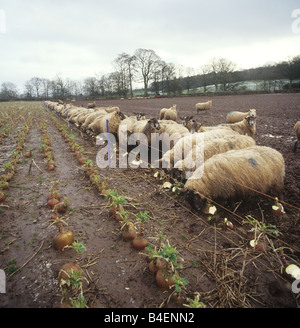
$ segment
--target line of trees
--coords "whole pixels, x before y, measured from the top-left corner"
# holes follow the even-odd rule
[[[228,91],[240,87],[239,82],[258,80],[263,81],[262,91],[270,91],[276,81],[276,87],[280,89],[293,88],[295,80],[300,79],[300,55],[278,64],[271,64],[256,68],[238,71],[234,62],[224,58],[214,58],[208,64],[201,67],[197,70],[192,68],[185,68],[171,63],[167,63],[163,60],[152,49],[138,49],[131,55],[123,52],[114,59],[113,64],[114,72],[107,74],[88,77],[81,81],[66,79],[58,75],[52,80],[39,77],[34,77],[25,82],[23,95],[19,93],[15,84],[8,82],[2,83],[0,90],[0,100],[25,99],[30,100],[56,98],[64,99],[71,98],[87,98],[94,99],[102,97],[133,97],[138,85],[142,85],[141,91],[145,97],[149,92],[180,95],[185,89],[188,94],[201,86],[205,94],[207,87],[213,85],[216,91]],[[287,80],[288,84],[282,83],[283,79]]]

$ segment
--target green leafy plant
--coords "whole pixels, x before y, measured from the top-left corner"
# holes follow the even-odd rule
[[[187,298],[187,302],[188,300],[189,304],[182,304],[186,307],[191,308],[206,308],[206,305],[202,302],[200,302],[200,297],[199,293],[194,293],[196,294],[194,298],[195,299]]]

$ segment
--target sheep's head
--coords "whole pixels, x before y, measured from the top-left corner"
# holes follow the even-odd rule
[[[245,119],[247,122],[248,126],[252,128],[252,127],[256,126],[255,125],[256,118],[252,116],[248,115]]]
[[[180,118],[182,121],[183,126],[186,127],[190,120],[191,121],[193,118],[193,116],[183,116],[185,117],[180,117]]]
[[[160,125],[157,119],[155,118],[153,118],[149,120],[148,123],[152,129],[159,130],[161,129]]]
[[[136,115],[137,121],[138,121],[142,120],[145,115],[145,114],[138,112],[140,113],[133,113]]]
[[[249,116],[251,116],[255,118],[256,118],[256,109],[250,109],[249,112]]]
[[[187,189],[185,191],[185,200],[189,203],[193,210],[198,211],[202,211],[203,208],[205,204],[205,201],[201,199],[201,197],[196,193],[193,190]]]
[[[121,112],[115,112],[117,116],[118,115],[119,116],[121,120],[123,120],[127,117]]]

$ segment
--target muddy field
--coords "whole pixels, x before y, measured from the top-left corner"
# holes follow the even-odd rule
[[[189,281],[181,293],[181,298],[175,297],[174,288],[164,292],[157,286],[154,275],[149,270],[145,252],[136,251],[130,242],[124,241],[121,232],[121,224],[109,215],[109,201],[94,188],[58,127],[62,125],[82,148],[84,155],[96,163],[96,156],[99,150],[93,139],[71,124],[49,112],[41,103],[30,103],[0,104],[0,110],[16,111],[15,125],[7,136],[2,140],[0,156],[2,175],[4,164],[9,161],[15,148],[19,132],[24,126],[24,119],[31,113],[29,127],[13,179],[9,183],[6,200],[1,204],[0,268],[6,271],[6,294],[0,294],[0,308],[48,308],[59,307],[62,299],[66,298],[58,282],[59,269],[66,263],[78,261],[84,272],[81,291],[89,308],[185,308],[197,294],[200,302],[208,308],[274,308],[297,307],[297,295],[291,292],[291,281],[283,272],[283,253],[287,262],[300,265],[300,149],[294,154],[292,150],[296,137],[292,127],[300,117],[300,94],[277,95],[223,96],[212,97],[213,107],[211,111],[195,114],[194,107],[196,102],[209,100],[209,98],[179,98],[96,101],[98,106],[116,105],[127,115],[141,111],[148,117],[158,117],[160,109],[176,103],[179,116],[194,114],[194,118],[205,125],[215,125],[225,122],[226,113],[232,110],[247,110],[254,107],[258,111],[256,144],[274,148],[283,154],[286,166],[284,200],[285,216],[280,218],[273,215],[271,209],[274,202],[268,195],[258,195],[250,200],[218,206],[218,213],[211,218],[201,213],[194,213],[182,194],[162,189],[163,181],[157,181],[154,177],[155,169],[99,169],[97,174],[108,181],[108,187],[126,198],[125,208],[135,218],[140,211],[148,211],[150,219],[145,225],[145,235],[151,244],[156,245],[159,231],[165,235],[170,245],[178,250],[180,257],[184,260],[180,275]],[[54,181],[58,181],[58,187],[62,196],[68,198],[68,210],[63,217],[65,228],[73,232],[76,241],[85,243],[86,248],[82,254],[77,254],[74,249],[56,250],[53,245],[53,239],[59,230],[50,218],[53,212],[47,205],[47,196]],[[42,150],[42,123],[50,135],[56,168],[49,172]],[[254,251],[249,245],[248,231],[255,227],[268,246],[264,252]],[[234,230],[223,230],[224,217],[234,222]],[[76,299],[78,291],[74,290],[68,298]],[[31,149],[31,157],[23,156]],[[78,102],[78,106],[88,102]]]

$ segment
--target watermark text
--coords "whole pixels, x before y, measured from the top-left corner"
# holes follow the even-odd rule
[[[6,16],[5,11],[0,9],[0,34],[5,34],[6,32]]]
[[[292,18],[295,18],[292,23],[292,27],[291,25],[292,32],[296,34],[300,34],[300,9],[294,9],[292,13]]]

